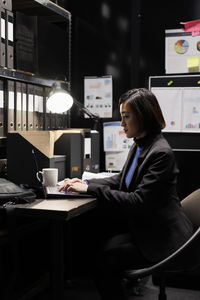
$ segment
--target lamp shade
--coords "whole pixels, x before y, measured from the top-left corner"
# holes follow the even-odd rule
[[[47,109],[53,113],[62,113],[67,111],[72,107],[73,103],[73,99],[72,97],[66,90],[62,89],[60,85],[55,85],[50,93],[46,103]]]

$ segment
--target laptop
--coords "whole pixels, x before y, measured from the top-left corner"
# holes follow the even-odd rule
[[[57,199],[75,198],[91,198],[92,196],[88,194],[75,192],[62,191],[58,191],[59,186],[43,186],[43,188],[46,200],[47,199]]]
[[[92,198],[93,196],[88,194],[75,192],[62,191],[58,191],[59,186],[62,185],[62,182],[58,183],[60,184],[56,186],[44,186],[41,181],[39,181],[41,185],[44,195],[45,199],[61,199],[78,198]],[[39,170],[37,159],[35,154],[34,149],[32,149],[32,152],[34,159],[35,162],[37,173]]]

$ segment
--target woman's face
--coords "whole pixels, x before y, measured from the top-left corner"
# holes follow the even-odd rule
[[[123,128],[127,138],[131,138],[140,137],[141,135],[141,131],[140,133],[138,121],[134,113],[130,108],[127,102],[120,104],[121,123],[121,125]]]

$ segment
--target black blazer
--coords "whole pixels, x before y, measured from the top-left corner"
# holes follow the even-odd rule
[[[133,159],[136,148],[135,143],[131,148],[125,164],[121,172],[109,178],[89,180],[88,193],[96,196],[101,203],[118,208],[127,221],[135,243],[146,258],[150,261],[154,262],[164,258],[179,247],[192,235],[193,227],[191,223],[184,213],[177,195],[176,188],[176,181],[178,170],[175,161],[174,155],[170,146],[161,133],[142,141],[143,148],[139,156],[128,188],[125,186],[125,176]]]

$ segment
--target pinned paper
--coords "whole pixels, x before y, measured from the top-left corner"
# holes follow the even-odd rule
[[[187,60],[187,66],[188,70],[194,72],[199,71],[199,57],[197,56],[193,57],[188,57]]]
[[[180,28],[185,32],[191,32],[193,37],[194,36],[200,35],[200,19],[196,20],[195,20],[187,22],[180,22],[180,24],[182,24],[186,27],[184,28]]]

